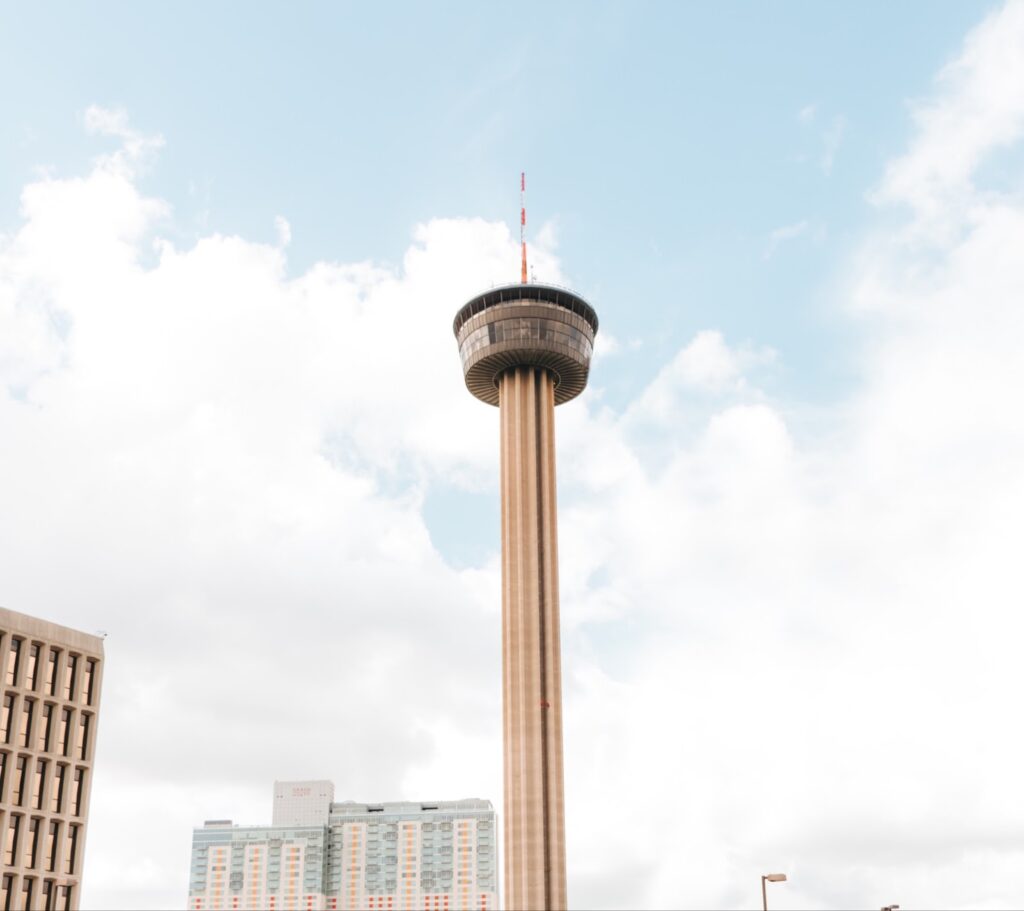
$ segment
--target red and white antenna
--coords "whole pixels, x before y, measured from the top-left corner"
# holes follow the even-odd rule
[[[525,172],[521,172],[521,249],[522,253],[521,276],[521,283],[525,284],[528,282],[527,265],[527,258],[525,238],[526,215],[525,202]]]

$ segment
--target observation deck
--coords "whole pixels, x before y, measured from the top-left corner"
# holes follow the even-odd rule
[[[566,288],[551,284],[517,283],[493,288],[473,298],[457,311],[453,327],[459,347],[467,389],[479,399],[491,405],[499,405],[498,380],[507,369],[518,366],[532,366],[546,369],[553,375],[555,405],[560,404],[578,396],[586,386],[598,322],[596,312],[582,297]]]

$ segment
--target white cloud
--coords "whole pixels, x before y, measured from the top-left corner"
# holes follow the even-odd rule
[[[120,147],[110,155],[101,157],[98,161],[102,167],[127,176],[131,176],[151,163],[155,154],[164,145],[164,138],[159,135],[148,136],[137,131],[130,126],[127,112],[120,108],[113,109],[92,105],[86,109],[84,116],[84,124],[88,132],[119,139],[121,143]]]
[[[727,347],[721,334],[715,331],[702,331],[675,358],[670,368],[676,380],[684,387],[716,391],[740,382],[745,371],[758,364],[769,362],[774,358],[774,354],[767,350],[755,352],[748,348],[732,349]],[[669,374],[663,374],[654,385],[661,385],[666,382]]]
[[[758,372],[774,363],[771,350],[702,331],[679,351],[634,402],[617,414],[591,394],[558,413],[570,893],[574,906],[731,907],[757,903],[760,873],[777,867],[791,876],[773,895],[791,906],[1012,906],[1024,889],[1019,813],[1024,742],[1014,722],[1022,679],[1018,517],[1024,512],[1023,383],[1024,207],[975,183],[976,171],[939,162],[975,121],[975,86],[992,84],[1024,27],[1014,6],[975,30],[930,108],[950,115],[921,121],[907,157],[888,170],[879,199],[937,201],[935,186],[956,186],[956,206],[919,206],[956,229],[907,238],[906,226],[874,232],[851,269],[850,318],[872,321],[861,384],[824,430],[800,423],[798,404],[775,401],[758,388]],[[161,240],[155,265],[140,264],[170,206],[140,195],[132,170],[101,160],[85,178],[42,178],[23,192],[21,228],[0,243],[0,570],[5,606],[110,634],[85,885],[87,906],[167,908],[184,900],[190,826],[212,815],[265,821],[274,777],[329,776],[353,799],[469,795],[499,799],[497,565],[455,571],[434,549],[420,507],[432,484],[494,485],[497,416],[464,393],[450,327],[453,310],[480,287],[515,276],[517,245],[506,227],[477,220],[435,220],[418,227],[400,269],[324,262],[289,280],[282,248],[214,234],[183,250]],[[974,164],[1013,133],[1017,108],[1004,103],[970,147]],[[538,247],[546,279],[561,280],[556,255]],[[98,117],[108,131],[130,131],[126,121]],[[893,174],[953,175],[904,182]],[[143,826],[148,838],[125,841],[124,832]]]
[[[611,356],[617,354],[621,349],[621,344],[616,337],[605,331],[601,331],[595,338],[594,343],[594,354],[595,358],[602,358]]]
[[[809,225],[808,220],[800,220],[799,222],[777,227],[770,232],[763,256],[765,260],[772,258],[780,245],[788,241],[798,238],[807,232]]]
[[[703,330],[659,372],[655,379],[630,406],[625,416],[627,421],[642,426],[650,424],[675,428],[695,406],[695,398],[709,395],[758,396],[757,390],[748,383],[747,374],[774,361],[775,353],[768,348],[756,349],[749,346],[728,347],[720,331]]]
[[[159,240],[155,266],[139,264],[169,207],[139,194],[130,171],[104,159],[85,178],[45,179],[24,189],[21,225],[0,247],[0,476],[7,478],[0,515],[0,569],[3,605],[83,628],[110,631],[85,904],[170,907],[181,903],[190,827],[213,813],[257,821],[267,816],[267,789],[276,776],[333,775],[350,797],[396,797],[412,767],[433,761],[447,717],[472,719],[464,736],[496,735],[485,669],[498,658],[492,642],[496,589],[493,571],[452,571],[434,550],[419,510],[422,486],[432,477],[455,483],[496,473],[495,413],[464,393],[450,324],[458,303],[517,263],[516,245],[505,227],[472,220],[436,221],[420,227],[399,272],[364,265],[321,264],[288,281],[282,250],[233,237],[209,235],[187,250]],[[144,808],[161,807],[161,830],[144,841],[125,843],[121,834]],[[468,790],[494,796],[493,771],[477,764],[460,779]]]
[[[275,217],[275,228],[278,240],[278,246],[282,248],[286,247],[290,244],[292,237],[292,233],[290,224],[287,219],[279,215]]]
[[[842,115],[837,115],[832,120],[828,128],[823,135],[823,149],[820,161],[821,169],[826,176],[830,175],[837,155],[843,140],[847,126],[846,118]]]
[[[580,904],[599,906],[608,883],[644,868],[629,900],[636,906],[733,907],[757,901],[758,874],[778,867],[791,877],[774,895],[792,908],[882,904],[1009,907],[1024,888],[1024,864],[1016,808],[1024,797],[1017,769],[1024,758],[1024,736],[1004,720],[1016,715],[1015,696],[1024,681],[1014,650],[1024,630],[1017,606],[1024,594],[1016,565],[1017,519],[1024,509],[1024,413],[1021,409],[1024,277],[1024,210],[1019,199],[972,186],[974,171],[957,176],[958,206],[930,210],[957,230],[909,239],[903,227],[873,233],[851,271],[850,310],[874,323],[863,357],[864,385],[836,409],[832,428],[813,434],[769,401],[726,404],[681,441],[672,431],[695,405],[677,398],[678,370],[665,369],[641,401],[667,402],[664,445],[657,451],[624,420],[595,428],[574,424],[578,496],[563,518],[567,615],[581,624],[569,640],[612,642],[580,669],[569,719],[571,740],[587,753],[569,808],[599,790],[631,798],[602,805],[602,825],[582,812],[570,831]],[[1024,36],[1024,25],[1011,7],[972,32],[935,109],[960,112],[937,131],[927,122],[911,146],[913,158],[944,174],[943,154],[976,116],[966,93],[1007,73],[1002,50]],[[657,836],[659,861],[604,837],[642,816]],[[1007,123],[992,122],[989,145],[972,148],[976,163],[1006,135]],[[718,375],[734,377],[718,343],[706,342]]]
[[[1014,0],[991,14],[967,36],[962,53],[941,71],[938,78],[939,93],[913,106],[913,117],[918,131],[906,153],[890,163],[877,197],[881,202],[908,203],[922,218],[962,217],[962,205],[974,202],[972,180],[980,164],[989,154],[1018,140],[1024,128],[1024,3]]]
[[[821,151],[817,159],[818,165],[825,176],[830,176],[835,160],[843,141],[848,125],[847,119],[842,113],[832,117],[825,128],[819,132]],[[802,126],[807,128],[819,121],[819,109],[817,104],[811,103],[802,107],[797,114],[797,119]],[[803,153],[798,156],[797,160],[803,162],[811,160],[813,156]]]

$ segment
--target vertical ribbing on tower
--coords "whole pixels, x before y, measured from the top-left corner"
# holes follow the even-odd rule
[[[566,905],[563,768],[554,422],[554,379],[546,369],[524,366],[509,369],[498,379],[501,429],[502,536],[503,569],[503,712],[505,755],[505,907],[511,910],[565,909]]]

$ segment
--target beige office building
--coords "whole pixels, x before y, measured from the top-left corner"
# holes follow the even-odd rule
[[[3,833],[2,872],[0,876],[0,909],[78,909],[79,903],[103,664],[103,639],[0,608],[0,671],[3,675],[3,693],[0,708],[0,829]]]

